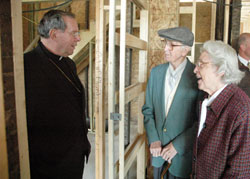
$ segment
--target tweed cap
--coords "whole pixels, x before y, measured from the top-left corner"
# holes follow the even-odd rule
[[[158,35],[163,38],[173,41],[177,41],[180,42],[185,45],[192,47],[194,39],[194,35],[193,34],[188,28],[184,27],[176,27],[174,28],[162,29],[158,31]]]

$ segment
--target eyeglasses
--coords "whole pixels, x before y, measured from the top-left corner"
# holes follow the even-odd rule
[[[173,50],[174,47],[182,46],[186,46],[182,44],[175,44],[173,43],[175,42],[171,41],[165,39],[162,39],[161,42],[162,48],[165,48],[167,45],[169,49],[172,50]]]
[[[211,62],[203,62],[199,60],[199,61],[196,62],[196,66],[200,68],[204,68],[205,65],[212,64]]]
[[[80,36],[80,32],[78,31],[74,32],[67,32],[74,37],[75,37],[75,38]]]
[[[78,31],[69,32],[65,30],[66,31],[64,31],[60,29],[57,30],[62,33],[67,33],[74,37],[75,38],[80,37],[80,32]]]

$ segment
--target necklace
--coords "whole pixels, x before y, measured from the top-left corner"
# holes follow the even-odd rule
[[[59,66],[58,68],[58,65],[49,58],[48,58],[51,63],[59,70],[62,74],[74,87],[80,94],[81,92],[81,91],[75,84],[63,71]]]

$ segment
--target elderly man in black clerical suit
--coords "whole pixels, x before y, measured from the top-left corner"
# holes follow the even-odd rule
[[[80,40],[78,25],[72,13],[56,10],[51,10],[44,15],[40,22],[38,29],[41,38],[36,48],[30,52],[24,55],[25,79],[28,134],[31,174],[31,178],[39,178],[43,179],[47,178],[60,179],[64,178],[71,179],[81,179],[83,174],[84,165],[88,158],[90,151],[90,144],[87,137],[88,130],[86,124],[86,109],[84,89],[77,75],[75,63],[67,56],[72,54],[76,45]]]

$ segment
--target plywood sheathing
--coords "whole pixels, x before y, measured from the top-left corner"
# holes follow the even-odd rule
[[[208,40],[210,40],[211,28],[211,15],[212,5],[211,3],[201,2],[197,2],[196,5],[196,26],[195,41],[198,42],[204,42]],[[180,17],[180,26],[184,26],[190,29],[191,31],[192,27],[192,14],[181,14]],[[188,3],[180,3],[180,6],[192,6],[192,4]]]
[[[71,7],[72,13],[73,11],[76,16],[76,19],[79,25],[79,28],[82,29],[87,29],[88,24],[87,26],[86,15],[86,1],[73,1],[72,5],[71,3]]]
[[[162,53],[163,49],[161,45],[160,37],[158,36],[157,31],[160,29],[174,27],[178,26],[178,17],[179,1],[173,0],[167,0],[169,1],[163,0],[151,0],[149,1],[150,13],[150,17],[149,28],[150,26],[149,33],[150,34],[149,41],[149,48],[148,59],[149,73],[153,67],[160,64],[164,63],[164,53]]]

